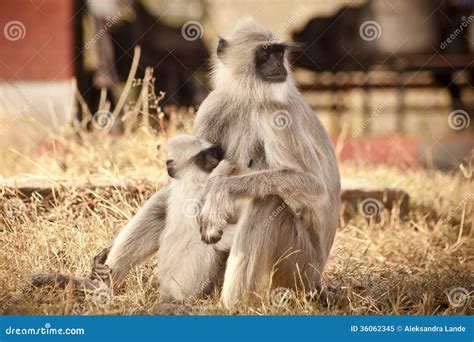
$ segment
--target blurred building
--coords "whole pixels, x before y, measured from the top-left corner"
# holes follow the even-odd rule
[[[62,122],[71,118],[72,101],[71,80],[74,73],[74,65],[73,2],[60,0],[1,0],[0,5],[0,20],[2,31],[0,38],[0,118],[2,125],[11,125],[13,120],[19,120],[26,112],[33,113],[42,121],[49,122],[58,120]]]

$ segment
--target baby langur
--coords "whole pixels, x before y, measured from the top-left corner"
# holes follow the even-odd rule
[[[228,176],[236,172],[236,165],[229,161],[224,159],[224,153],[220,146],[211,144],[201,139],[186,135],[181,135],[171,139],[168,144],[168,154],[170,159],[166,162],[168,173],[171,178],[165,227],[160,237],[157,274],[162,302],[176,301],[181,302],[186,302],[209,292],[222,274],[222,268],[233,240],[234,232],[233,225],[229,226],[219,243],[212,245],[202,242],[198,220],[208,180]],[[228,222],[232,224],[232,216]]]
[[[198,220],[202,202],[207,189],[208,180],[227,176],[237,173],[236,164],[224,159],[224,153],[220,146],[211,144],[201,139],[186,135],[180,135],[169,140],[168,147],[169,158],[166,163],[168,174],[172,178],[169,186],[168,209],[166,217],[165,227],[159,239],[160,248],[158,252],[157,275],[162,303],[177,302],[186,303],[211,291],[215,283],[223,278],[223,267],[233,240],[237,213],[228,218],[229,225],[218,243],[211,245],[201,241],[201,236]],[[75,288],[91,291],[111,281],[108,267],[105,263],[110,248],[106,248],[94,258],[94,271],[90,278],[82,278],[69,275],[50,273],[39,273],[30,275],[28,280],[34,286],[39,287],[49,285],[64,288],[71,282]]]

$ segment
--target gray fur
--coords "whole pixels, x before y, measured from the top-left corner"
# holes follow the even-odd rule
[[[201,241],[197,219],[208,178],[216,179],[228,176],[234,172],[236,168],[234,164],[226,160],[221,160],[211,173],[204,171],[201,165],[196,165],[196,155],[209,152],[212,145],[206,141],[185,135],[171,138],[168,144],[168,153],[174,172],[174,178],[166,188],[166,192],[160,191],[147,201],[144,206],[121,231],[114,240],[104,266],[105,271],[100,267],[95,266],[95,273],[103,280],[105,272],[110,271],[113,282],[119,282],[131,267],[138,264],[158,251],[157,276],[162,302],[187,302],[209,292],[222,274],[223,265],[233,238],[233,230],[231,226],[223,240],[215,245],[208,245]]]
[[[200,153],[209,153],[211,145],[207,142],[188,136],[178,136],[170,140],[168,146],[169,157],[176,166],[178,178],[171,181],[167,205],[168,209],[168,214],[166,218],[166,225],[160,237],[160,247],[158,254],[157,276],[160,288],[160,292],[163,302],[177,301],[182,302],[187,302],[200,297],[211,290],[218,279],[227,254],[219,252],[223,248],[228,250],[232,241],[224,242],[214,245],[209,245],[202,242],[199,232],[198,217],[208,177],[218,178],[228,176],[234,172],[235,166],[226,160],[221,161],[210,174],[202,170],[195,162],[194,157]],[[234,236],[231,228],[228,235]],[[228,247],[221,247],[224,243]]]
[[[254,75],[253,54],[257,46],[272,40],[271,33],[251,19],[240,24],[226,40],[228,46],[216,61],[214,72],[215,90],[209,95],[201,106],[196,119],[195,135],[221,145],[226,152],[226,157],[246,165],[252,160],[251,166],[244,175],[229,177],[211,187],[202,210],[202,220],[205,238],[211,239],[225,228],[225,220],[234,200],[241,198],[250,199],[251,203],[241,215],[245,221],[237,232],[227,264],[222,296],[225,306],[231,306],[252,293],[263,293],[274,287],[282,286],[310,291],[320,288],[320,278],[333,242],[338,220],[340,201],[340,178],[336,159],[332,146],[322,125],[294,85],[290,72],[286,82],[275,84],[264,83]],[[288,113],[292,124],[282,129],[274,128],[273,113]],[[264,153],[255,153],[258,145],[263,145]],[[302,213],[303,217],[297,217],[296,212]]]
[[[124,278],[131,268],[142,263],[157,252],[159,248],[159,240],[162,232],[165,226],[166,219],[167,201],[169,193],[169,186],[165,186],[150,198],[138,212],[117,235],[111,243],[110,251],[105,262],[111,272],[111,276],[114,283],[120,282]]]
[[[232,214],[237,200],[247,201],[241,210],[231,241],[230,253],[225,270],[222,298],[224,305],[231,306],[254,293],[262,293],[279,286],[309,291],[320,289],[321,274],[332,246],[337,225],[340,203],[340,176],[333,148],[321,123],[306,103],[294,84],[287,60],[288,79],[282,83],[266,83],[255,76],[253,54],[258,45],[274,41],[274,35],[251,19],[241,22],[226,39],[226,46],[216,60],[213,73],[214,89],[200,106],[194,127],[194,133],[197,138],[222,146],[227,158],[247,167],[241,175],[226,177],[210,177],[201,214],[201,233],[204,241],[213,242],[229,229],[228,219]],[[129,268],[155,252],[164,242],[160,235],[165,226],[164,218],[177,210],[169,207],[166,215],[166,205],[169,201],[170,187],[166,187],[152,197],[117,237],[106,262],[116,277],[122,277]],[[292,124],[283,129],[277,128],[272,120],[275,112],[288,113]],[[169,254],[171,263],[180,268],[180,254]]]

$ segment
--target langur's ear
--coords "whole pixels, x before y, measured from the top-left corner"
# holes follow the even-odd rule
[[[219,40],[217,48],[217,57],[220,58],[221,58],[225,50],[228,45],[228,42],[223,38],[219,38]]]
[[[210,173],[219,163],[224,157],[224,152],[222,148],[218,145],[213,145],[207,149],[200,152],[195,156],[195,162],[198,167],[202,170]]]
[[[285,46],[285,50],[289,51],[291,53],[297,52],[301,52],[304,50],[305,46],[305,44],[304,43],[292,42],[286,41],[282,44]]]
[[[291,61],[295,55],[300,54],[303,52],[304,52],[305,44],[296,42],[285,42],[281,44],[283,44],[285,48],[286,54],[287,59],[291,62]]]

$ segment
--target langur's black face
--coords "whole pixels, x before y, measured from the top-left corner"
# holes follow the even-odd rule
[[[283,44],[271,44],[269,45],[263,45],[257,48],[255,55],[255,64],[257,75],[264,81],[272,83],[278,83],[285,82],[288,74],[284,64],[284,54],[286,46]]]
[[[218,145],[214,145],[200,152],[193,158],[196,165],[203,171],[210,174],[213,170],[220,162],[224,157],[224,152],[222,148]]]
[[[188,159],[184,155],[174,159],[168,159],[166,163],[168,175],[172,178],[179,179],[182,172],[186,172],[191,167],[198,167],[198,169],[207,173],[211,173],[212,171],[219,163],[224,157],[224,152],[220,146],[216,145],[213,145],[210,147],[202,150]],[[182,148],[186,148],[186,146],[182,146]]]

